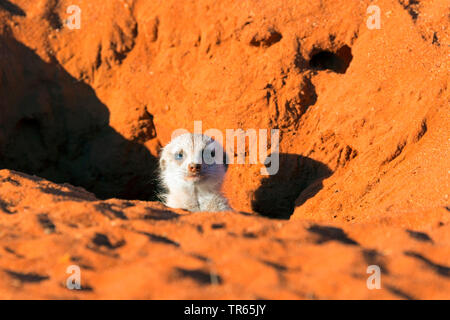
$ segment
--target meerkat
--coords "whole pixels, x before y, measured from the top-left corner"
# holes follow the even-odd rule
[[[201,211],[209,211],[214,212],[231,210],[227,200],[221,193],[221,188],[226,171],[226,156],[221,145],[210,137],[200,134],[187,133],[178,136],[162,149],[159,163],[160,167],[160,179],[167,192],[162,194],[160,197],[163,203],[169,207],[174,208],[179,208],[194,212]]]

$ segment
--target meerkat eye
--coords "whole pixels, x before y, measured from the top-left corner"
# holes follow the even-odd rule
[[[182,150],[180,151],[176,153],[175,152],[174,158],[175,156],[175,160],[182,160],[183,158],[183,152]]]

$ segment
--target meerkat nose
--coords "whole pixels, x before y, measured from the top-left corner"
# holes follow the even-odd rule
[[[193,173],[197,173],[200,172],[201,166],[201,164],[190,163],[188,166],[189,171]]]

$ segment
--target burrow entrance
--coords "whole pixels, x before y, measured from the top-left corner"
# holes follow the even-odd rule
[[[309,65],[311,69],[318,70],[330,70],[334,72],[342,74],[346,72],[353,58],[350,46],[344,45],[334,52],[333,51],[318,49],[313,50],[310,56]]]

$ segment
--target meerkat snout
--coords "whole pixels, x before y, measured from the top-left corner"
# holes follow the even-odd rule
[[[201,165],[200,164],[190,163],[188,166],[189,172],[192,174],[199,174],[201,169]]]
[[[223,211],[230,210],[226,198],[222,195],[220,190],[226,171],[226,154],[219,143],[206,135],[186,133],[174,138],[168,145],[163,148],[160,159],[160,180],[168,192],[160,196],[167,206],[174,208],[180,208],[192,211]]]

